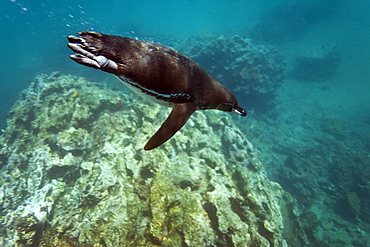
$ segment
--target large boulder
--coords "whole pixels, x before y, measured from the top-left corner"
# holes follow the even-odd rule
[[[219,36],[218,37],[206,32],[203,32],[196,36],[190,37],[185,43],[186,45],[179,49],[188,55],[198,63],[216,79],[237,95],[241,105],[243,105],[248,109],[254,108],[255,110],[266,111],[272,109],[276,104],[275,95],[277,91],[283,83],[284,79],[285,61],[283,56],[278,49],[274,46],[266,44],[259,44],[250,39],[243,38],[236,35],[231,37]]]
[[[134,95],[126,95],[82,78],[55,74],[39,76],[21,95],[9,114],[8,126],[1,137],[0,210],[0,246],[215,246],[287,246],[287,239],[294,239],[296,246],[305,246],[305,237],[299,230],[299,223],[292,227],[297,218],[293,212],[292,199],[285,200],[286,196],[279,185],[268,180],[258,157],[252,146],[233,124],[229,115],[219,111],[196,112],[182,130],[160,148],[145,152],[142,147],[169,113],[169,109],[146,102]]]

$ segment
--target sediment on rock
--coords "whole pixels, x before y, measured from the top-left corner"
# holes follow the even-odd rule
[[[178,246],[287,246],[288,233],[284,231],[283,211],[289,210],[288,206],[281,207],[284,193],[279,185],[268,180],[258,157],[252,146],[233,124],[230,116],[226,113],[215,111],[200,111],[195,113],[183,129],[164,145],[151,151],[144,151],[143,146],[168,115],[169,109],[143,101],[135,95],[126,95],[118,91],[113,91],[101,84],[94,84],[82,78],[55,74],[39,76],[21,96],[9,114],[8,126],[1,138],[1,164],[0,187],[1,223],[0,242],[2,246],[24,245],[31,246]],[[298,238],[303,247],[306,243],[303,234]]]

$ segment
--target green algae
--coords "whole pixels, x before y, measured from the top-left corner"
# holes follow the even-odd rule
[[[233,124],[228,114],[216,111],[200,111],[195,113],[185,127],[164,145],[152,151],[144,151],[143,146],[169,113],[169,109],[143,101],[135,96],[112,90],[102,85],[92,83],[82,78],[55,73],[49,76],[43,75],[38,77],[22,95],[9,114],[8,126],[1,138],[2,165],[0,179],[0,203],[2,210],[0,222],[4,227],[0,234],[0,242],[4,247],[20,244],[52,246],[288,246],[284,236],[284,223],[280,206],[283,192],[279,185],[268,180],[256,153],[251,145],[243,135]]]

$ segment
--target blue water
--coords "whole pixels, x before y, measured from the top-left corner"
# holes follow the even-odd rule
[[[27,87],[34,76],[41,73],[47,73],[57,70],[63,73],[70,73],[86,76],[90,79],[97,81],[106,75],[74,64],[68,59],[69,50],[66,46],[66,36],[85,30],[93,30],[113,34],[156,40],[169,36],[184,38],[205,30],[221,35],[231,36],[235,34],[248,37],[247,32],[248,28],[255,24],[260,16],[278,5],[279,1],[244,1],[240,0],[230,2],[218,0],[214,1],[199,0],[162,2],[158,1],[111,1],[107,3],[103,1],[45,1],[35,2],[14,0],[0,1],[0,28],[1,40],[0,53],[3,61],[0,66],[1,79],[0,104],[0,127],[5,128],[5,116],[21,90]],[[352,96],[339,99],[345,103],[343,115],[349,114],[353,117],[367,118],[358,110],[357,103],[368,110],[366,103],[368,96],[363,94],[369,89],[367,78],[370,74],[365,64],[369,63],[367,40],[369,36],[369,10],[366,2],[357,0],[353,5],[348,4],[341,8],[329,1],[328,8],[335,9],[337,19],[330,17],[326,19],[319,25],[311,25],[305,33],[293,42],[298,48],[292,52],[298,52],[301,46],[329,42],[336,42],[343,57],[343,75],[348,83],[339,86],[353,85],[349,89]],[[352,116],[355,110],[356,116]]]
[[[345,213],[349,206],[346,198],[333,198],[341,194],[340,190],[332,197],[334,214],[349,222],[361,222],[362,229],[369,229],[370,216],[366,198],[370,197],[370,185],[357,186],[355,182],[358,177],[342,178],[340,174],[352,171],[353,167],[370,167],[370,73],[370,3],[366,0],[355,0],[350,2],[329,0],[319,1],[296,1],[302,3],[318,3],[324,10],[319,17],[309,9],[298,12],[280,12],[287,15],[273,15],[291,28],[284,33],[287,39],[271,36],[267,41],[272,42],[287,59],[286,77],[277,97],[280,103],[273,114],[263,116],[268,126],[255,132],[249,127],[242,130],[262,152],[265,163],[282,162],[281,166],[291,166],[295,156],[289,159],[287,154],[296,148],[306,162],[314,167],[322,167],[328,173],[321,177],[314,176],[325,193],[336,190],[336,186],[351,195],[356,194],[362,203],[358,219],[353,220]],[[90,81],[101,81],[110,75],[76,64],[67,57],[72,53],[67,46],[67,35],[76,35],[79,31],[90,30],[165,43],[166,37],[174,37],[182,39],[206,30],[217,35],[249,37],[248,30],[256,24],[264,14],[268,13],[278,5],[288,6],[292,1],[267,0],[263,1],[186,0],[110,1],[62,0],[46,1],[2,0],[0,4],[0,53],[1,57],[0,70],[0,129],[6,128],[6,115],[22,90],[27,88],[36,75],[55,71],[87,77]],[[300,81],[291,74],[295,58],[302,52],[314,46],[335,42],[341,58],[335,72],[328,80],[320,82]],[[273,179],[283,183],[286,175],[279,174],[279,169],[271,166],[268,172]],[[306,17],[305,29],[289,21]],[[248,119],[259,119],[258,112],[251,112]],[[346,156],[348,167],[338,168]],[[294,194],[290,180],[284,187]],[[296,181],[297,185],[308,181]],[[265,137],[270,133],[272,137]]]
[[[168,35],[183,37],[205,30],[226,34],[235,33],[244,28],[262,11],[270,8],[278,1],[268,1],[263,4],[250,1],[235,1],[231,3],[219,0],[215,1],[196,0],[192,1],[92,1],[38,1],[4,0],[0,2],[0,53],[3,61],[0,66],[1,80],[0,105],[0,127],[5,128],[5,116],[11,106],[17,98],[20,91],[28,86],[33,77],[40,73],[45,73],[57,70],[66,73],[72,73],[87,76],[91,74],[98,76],[95,80],[99,79],[101,74],[75,65],[67,58],[70,52],[66,46],[66,36],[85,30],[93,30],[111,34],[117,34],[142,38],[146,37],[153,38],[159,35]]]

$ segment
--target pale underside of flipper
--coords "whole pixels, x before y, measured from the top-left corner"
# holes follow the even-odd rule
[[[84,44],[77,43],[70,43],[69,42],[68,47],[76,53],[74,55],[70,55],[70,58],[77,62],[77,63],[90,67],[111,73],[115,73],[118,69],[118,65],[113,61],[101,55],[96,56],[92,52],[87,49],[89,48],[83,45]],[[73,36],[69,36],[69,39],[79,40],[82,42],[80,43],[84,42],[82,38],[78,38]],[[91,50],[94,47],[90,47]]]

